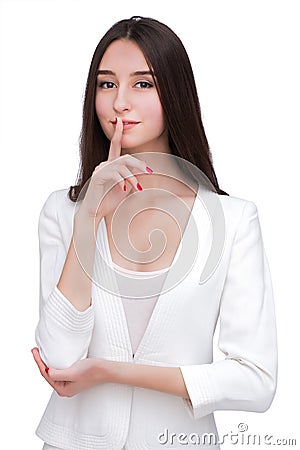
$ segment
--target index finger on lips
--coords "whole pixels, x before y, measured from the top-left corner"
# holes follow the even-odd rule
[[[121,119],[117,118],[116,117],[116,122],[115,131],[111,140],[110,150],[109,151],[108,160],[113,160],[117,158],[121,155],[121,145],[123,130],[123,123]]]

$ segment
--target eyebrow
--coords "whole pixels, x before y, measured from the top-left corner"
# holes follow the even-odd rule
[[[143,70],[141,71],[137,71],[130,73],[130,77],[144,75],[149,75],[153,76],[155,74],[149,70]],[[105,70],[98,70],[97,72],[97,76],[100,75],[111,75],[116,76],[116,73],[110,70],[109,70],[103,69]]]

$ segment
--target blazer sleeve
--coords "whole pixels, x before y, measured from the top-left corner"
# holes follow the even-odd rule
[[[218,347],[225,354],[225,359],[208,364],[196,365],[188,365],[180,367],[190,399],[183,399],[190,413],[196,419],[200,418],[217,410],[239,410],[257,412],[265,412],[271,404],[275,394],[277,382],[277,339],[273,293],[270,271],[264,248],[256,204],[248,200],[244,207],[231,251],[229,265],[221,297],[219,317],[220,327]]]
[[[43,360],[48,366],[60,369],[68,367],[78,360],[86,357],[93,330],[94,316],[94,310],[93,305],[83,312],[78,311],[58,289],[57,285],[65,260],[67,252],[63,241],[57,214],[57,192],[53,192],[46,201],[41,211],[38,225],[40,264],[39,320],[36,328],[35,335],[36,342]]]

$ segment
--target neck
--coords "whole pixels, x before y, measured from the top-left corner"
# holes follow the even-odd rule
[[[155,188],[168,190],[174,192],[181,192],[185,186],[189,187],[193,184],[190,179],[180,165],[180,158],[175,156],[170,153],[158,152],[143,152],[134,154],[138,159],[146,162],[148,167],[152,168],[153,173],[149,174],[144,172],[139,175],[138,171],[136,176],[143,189]]]

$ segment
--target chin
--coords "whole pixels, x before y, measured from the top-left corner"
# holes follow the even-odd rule
[[[140,150],[142,153],[144,147],[144,145],[143,143],[131,142],[133,141],[129,142],[128,140],[122,140],[121,146],[122,148],[122,150],[126,150],[132,152],[136,152],[137,154]]]

